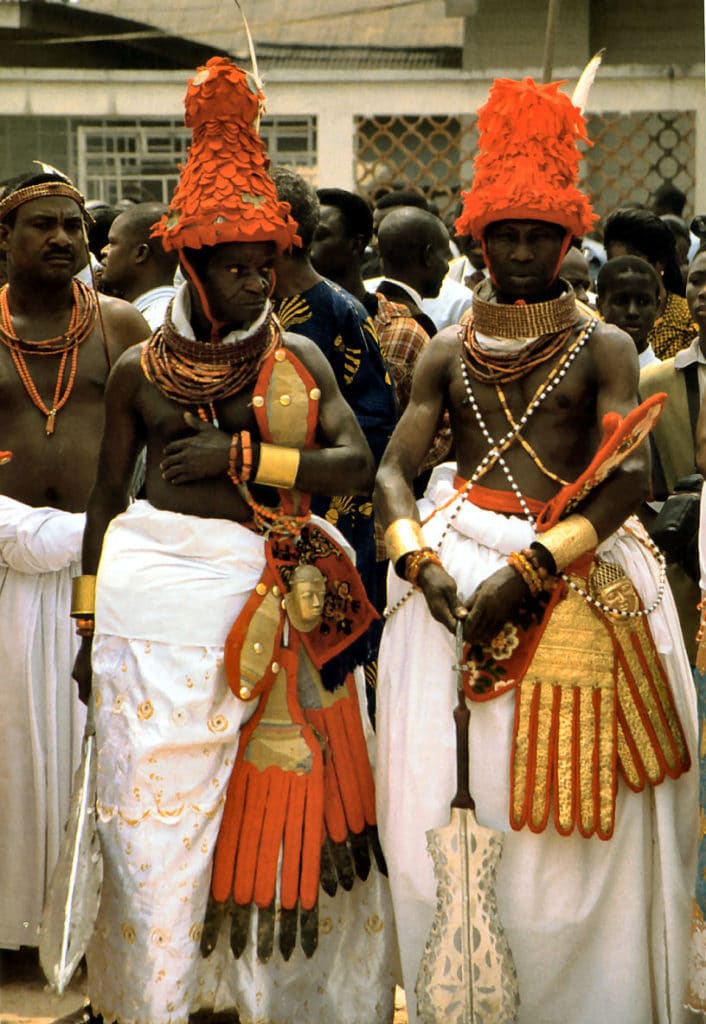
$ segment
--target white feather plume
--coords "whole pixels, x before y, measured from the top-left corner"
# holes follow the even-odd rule
[[[253,39],[251,34],[246,16],[239,0],[234,1],[241,15],[244,29],[246,36],[252,69],[249,74],[258,91],[264,93],[264,84],[259,72]],[[259,131],[259,125],[261,116],[264,112],[264,104],[261,103],[257,119],[254,128],[256,132]]]
[[[41,168],[41,172],[45,174],[52,174],[65,180],[69,180],[66,174],[52,165],[38,159],[34,159],[32,163],[36,164]]]
[[[588,96],[605,53],[605,49],[601,49],[590,59],[580,76],[578,80],[572,96],[572,102],[583,114],[587,106]]]

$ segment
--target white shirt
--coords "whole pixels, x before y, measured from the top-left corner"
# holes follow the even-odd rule
[[[434,298],[424,298],[421,304],[423,309],[431,318],[439,331],[450,325],[459,323],[462,315],[473,303],[473,294],[472,290],[447,275],[443,281],[438,295]]]
[[[377,277],[365,280],[364,284],[367,291],[376,291],[380,283],[385,279],[405,289],[414,299],[417,304],[433,321],[438,331],[451,324],[459,323],[462,315],[472,304],[473,291],[447,275],[443,281],[438,295],[434,298],[423,298],[407,284],[391,278]]]
[[[698,372],[699,398],[702,403],[706,392],[706,357],[701,349],[700,340],[698,333],[691,344],[685,349],[679,351],[674,358],[674,368],[678,370],[684,370],[687,366],[698,363]]]
[[[152,331],[156,330],[164,321],[168,307],[177,290],[173,285],[162,285],[149,290],[136,297],[132,303],[148,323]]]
[[[102,269],[102,264],[96,258],[93,253],[89,253],[90,259],[74,277],[80,280],[89,287],[93,287],[94,281],[94,274],[100,269]]]
[[[641,352],[638,353],[639,361],[639,369],[641,370],[653,363],[662,361],[656,356],[651,345],[649,343],[646,348]]]
[[[393,284],[406,292],[417,306],[421,308],[424,301],[420,293],[410,285],[397,279],[385,276],[368,279],[364,282],[365,287],[367,291],[376,292],[383,281]]]

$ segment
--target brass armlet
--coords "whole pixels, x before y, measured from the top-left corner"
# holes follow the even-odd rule
[[[284,489],[293,489],[298,472],[301,454],[299,449],[265,443],[261,443],[258,466],[254,479],[254,483],[272,486]]]
[[[385,531],[384,536],[385,547],[390,560],[395,568],[402,556],[414,551],[418,551],[425,547],[425,543],[420,523],[412,518],[398,518],[391,523]]]
[[[72,594],[70,615],[74,618],[90,618],[94,616],[95,610],[96,575],[81,575],[72,579]]]
[[[584,516],[577,514],[572,514],[545,532],[538,535],[534,543],[540,545],[553,557],[557,572],[562,570],[577,558],[596,547],[598,543],[598,536],[592,523]]]

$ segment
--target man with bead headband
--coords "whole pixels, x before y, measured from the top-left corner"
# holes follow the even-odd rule
[[[0,774],[6,781],[0,813],[0,852],[3,864],[0,887],[0,947],[35,946],[43,902],[68,815],[70,789],[81,740],[81,711],[70,677],[76,643],[68,618],[71,578],[77,572],[86,503],[95,472],[104,414],[103,393],[110,366],[127,346],[145,338],[150,330],[140,315],[123,300],[100,298],[73,276],[87,262],[84,197],[63,175],[49,168],[8,182],[0,198],[0,241],[9,281],[0,291],[0,432],[3,450],[0,471],[0,608],[5,624],[0,641],[3,670],[1,689],[4,712],[0,761]]]
[[[505,833],[497,880],[498,909],[518,970],[521,1024],[638,1024],[681,1021],[697,822],[693,689],[673,602],[657,554],[633,512],[648,489],[648,452],[641,442],[659,413],[663,395],[637,408],[638,365],[631,339],[617,328],[586,318],[557,271],[570,240],[589,231],[595,216],[576,182],[585,120],[558,85],[526,81],[497,80],[478,118],[480,138],[473,182],[457,227],[482,242],[490,277],[475,290],[472,317],[433,338],[415,373],[410,403],[393,436],[377,476],[376,499],[392,565],[378,680],[378,809],[388,862],[411,1022],[418,1020],[412,992],[434,914],[436,886],[424,834],[445,824],[456,778],[452,713],[456,700],[454,633],[463,630],[463,686],[470,704],[470,784],[479,823]],[[445,408],[450,415],[458,463],[436,469],[422,502],[415,504],[411,482]]]
[[[374,472],[371,452],[325,358],[309,340],[283,332],[271,310],[274,257],[298,237],[287,205],[278,201],[257,125],[264,98],[253,78],[223,58],[212,58],[189,83],[185,104],[193,141],[168,213],[154,229],[167,249],[177,249],[186,278],[164,323],[144,346],[120,359],[110,381],[106,431],[84,539],[82,576],[75,587],[73,613],[85,639],[74,671],[85,698],[92,680],[98,747],[98,812],[105,867],[101,908],[87,956],[92,1012],[107,1021],[184,1024],[197,1009],[232,1010],[243,1023],[300,1021],[304,1005],[308,1020],[364,1024],[393,1017],[391,908],[376,831],[373,782],[366,744],[370,731],[358,703],[363,679],[348,650],[374,616],[340,533],[310,514],[310,494],[356,494],[370,489]],[[126,506],[137,451],[146,445],[145,499]]]

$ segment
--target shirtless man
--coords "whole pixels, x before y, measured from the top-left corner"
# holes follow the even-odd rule
[[[149,327],[130,305],[116,299],[100,299],[100,317],[93,291],[74,282],[74,274],[86,261],[83,196],[58,175],[40,174],[8,185],[0,202],[0,246],[6,259],[8,285],[0,293],[0,446],[14,453],[0,474],[0,604],[4,625],[1,638],[3,723],[0,776],[7,780],[0,812],[0,855],[3,865],[0,895],[0,947],[37,946],[36,932],[68,811],[70,788],[81,735],[79,707],[70,677],[75,641],[68,617],[70,577],[77,572],[84,512],[94,476],[104,417],[104,389],[110,366],[125,348],[149,335]]]
[[[556,275],[571,234],[582,235],[591,224],[590,208],[575,184],[576,162],[561,164],[556,154],[575,147],[575,110],[560,92],[529,82],[497,82],[479,117],[481,155],[458,228],[482,240],[491,279],[476,290],[471,325],[447,329],[432,340],[417,366],[411,398],[379,468],[375,507],[384,525],[390,558],[402,580],[390,572],[389,613],[380,650],[378,697],[378,808],[391,881],[411,1022],[418,1021],[413,991],[434,912],[435,884],[424,833],[446,824],[456,778],[452,714],[458,688],[454,636],[460,624],[464,641],[464,690],[471,700],[470,783],[479,823],[504,832],[497,882],[498,907],[514,958],[519,982],[519,1024],[638,1024],[681,1020],[696,830],[695,729],[693,695],[676,612],[645,533],[631,514],[649,489],[646,446],[634,446],[602,484],[591,471],[584,488],[573,485],[596,456],[604,414],[629,415],[636,407],[638,368],[633,342],[615,327],[587,319]],[[630,734],[623,671],[639,691],[664,677],[670,680],[661,697],[672,735],[661,753]],[[438,468],[419,506],[413,501],[412,480],[444,409],[449,409],[458,465]],[[443,995],[422,983],[418,990],[420,1012],[443,1017]],[[501,141],[509,137],[508,153],[527,151],[531,169],[518,158],[503,164]],[[613,740],[617,714],[636,760]],[[628,714],[662,715],[649,696]],[[562,140],[548,139],[545,126],[565,120]],[[577,493],[584,499],[568,514],[564,500]],[[544,152],[548,165],[539,176],[533,162]],[[663,767],[653,772],[642,770],[654,756]]]
[[[238,166],[240,187],[223,200],[202,177],[201,138],[196,136],[169,211],[156,230],[168,250],[177,250],[187,282],[177,292],[166,321],[142,347],[127,352],[114,367],[107,393],[108,423],[89,509],[74,610],[85,638],[74,672],[85,697],[93,675],[98,757],[98,808],[105,869],[101,908],[87,956],[91,1011],[109,1021],[182,1022],[199,1009],[230,1010],[245,1024],[261,1019],[298,1022],[305,1003],[311,1020],[359,1024],[391,1019],[394,1009],[393,938],[386,881],[371,862],[375,818],[373,784],[356,686],[362,686],[343,659],[346,646],[367,628],[372,613],[340,532],[309,514],[309,494],[358,494],[372,487],[372,453],[324,355],[306,338],[282,332],[270,305],[276,255],[296,238],[296,226],[262,168],[265,147],[251,128],[261,99],[248,75],[216,57],[190,81],[186,111],[223,104],[208,116],[210,160]],[[146,445],[145,499],[126,505],[136,453]],[[330,772],[338,772],[345,789],[329,814],[331,784],[342,792]],[[257,225],[242,225],[256,195]],[[328,735],[331,712],[346,731]],[[220,242],[207,244],[215,222]],[[348,836],[357,843],[354,866]],[[350,979],[350,959],[361,965]],[[349,795],[360,812],[352,818]]]
[[[103,534],[109,520],[125,509],[136,450],[146,441],[147,457],[145,489],[148,501],[156,508],[189,515],[252,522],[254,511],[228,477],[232,434],[248,429],[256,436],[252,387],[244,388],[217,405],[217,427],[199,419],[197,407],[187,413],[149,380],[143,369],[143,346],[130,350],[116,367],[107,396],[110,431],[104,444],[97,485],[92,497],[84,551],[84,570],[93,573],[97,566]],[[325,451],[303,451],[296,477],[297,488],[310,493],[328,494],[340,480],[344,493],[360,493],[373,476],[371,456],[361,430],[352,428],[349,408],[334,385],[328,361],[302,336],[287,333],[286,344],[307,366],[321,389],[319,427],[328,440]],[[223,324],[223,334],[247,329],[262,316],[272,276],[275,253],[274,243],[229,243],[187,255],[202,280],[213,317]],[[210,336],[211,323],[200,307],[198,294],[190,287],[192,305],[190,321],[195,339]],[[258,464],[259,444],[253,439],[253,466]]]
[[[8,287],[3,300],[3,345],[0,349],[0,432],[4,448],[13,450],[14,458],[3,470],[2,493],[35,507],[47,505],[73,512],[84,511],[93,480],[104,415],[103,392],[109,369],[124,349],[148,336],[150,328],[128,302],[100,296],[100,318],[87,307],[85,317],[92,328],[81,335],[74,374],[71,351],[62,379],[56,380],[62,358],[44,355],[45,339],[64,336],[75,306],[73,277],[78,265],[85,259],[84,216],[79,202],[83,198],[54,194],[52,175],[41,175],[28,179],[0,200],[0,243],[7,256]],[[14,204],[13,194],[34,186],[40,190],[45,182],[48,194]],[[27,345],[13,356],[12,337],[21,338]],[[51,407],[62,406],[51,416]],[[12,327],[6,321],[8,309]]]

